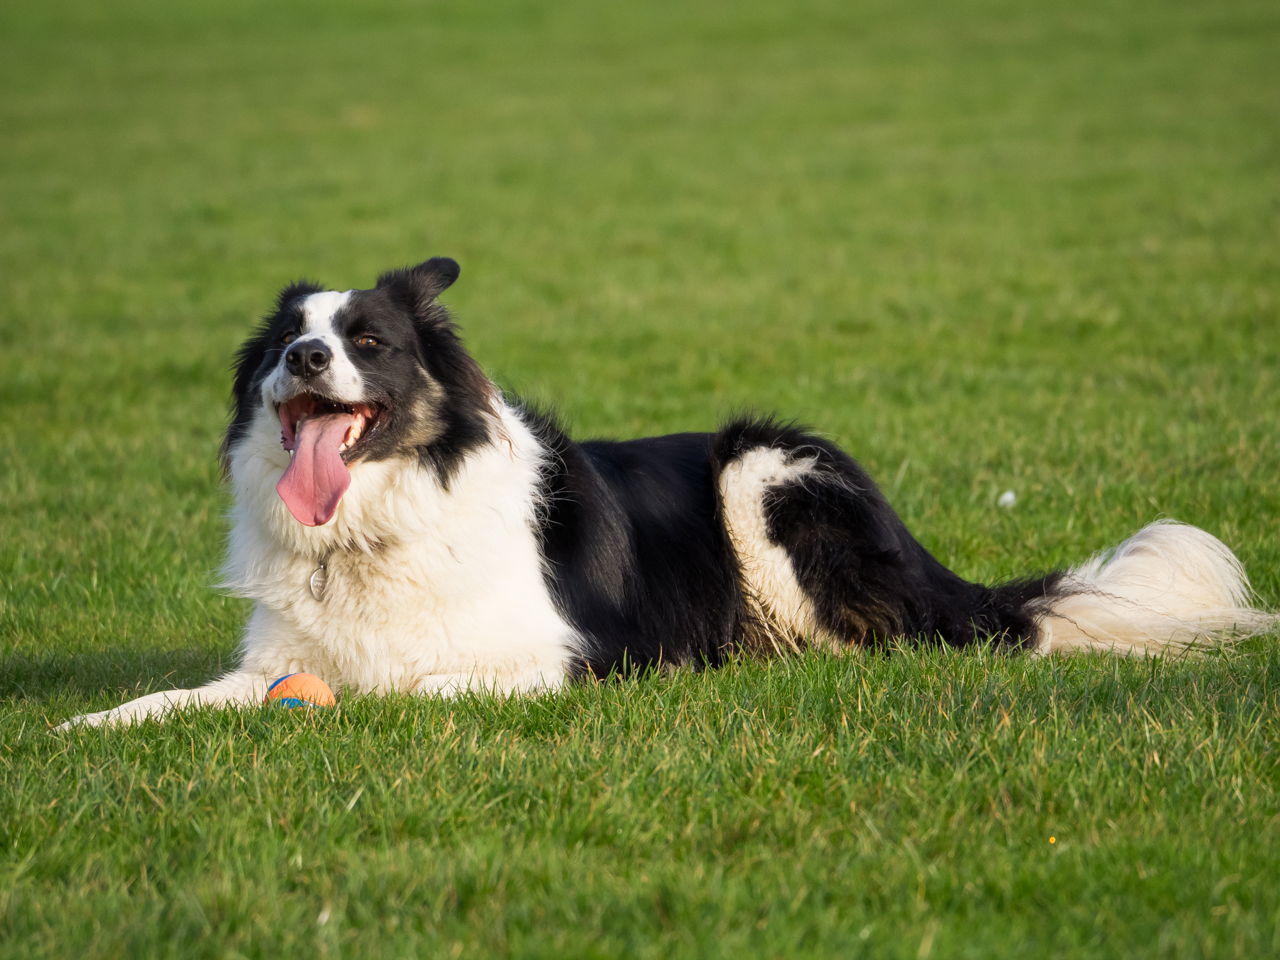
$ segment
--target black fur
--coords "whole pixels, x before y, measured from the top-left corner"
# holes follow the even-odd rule
[[[624,668],[644,668],[662,663],[716,666],[734,651],[759,652],[762,626],[752,614],[720,513],[716,484],[722,469],[748,451],[763,446],[814,459],[817,478],[772,488],[764,504],[770,540],[785,549],[822,628],[848,645],[885,647],[890,641],[920,641],[962,646],[990,639],[1003,648],[1018,649],[1034,640],[1034,612],[1055,595],[1061,573],[990,588],[966,581],[945,568],[914,539],[862,467],[832,444],[795,426],[766,419],[741,419],[714,434],[682,434],[621,442],[593,441],[575,445],[546,415],[526,412],[525,419],[556,456],[543,488],[547,504],[540,532],[550,585],[566,616],[588,641],[578,672],[599,675]],[[785,646],[801,647],[811,638],[785,637]]]
[[[410,313],[423,314],[432,310],[436,298],[457,280],[460,274],[460,264],[448,257],[434,257],[418,265],[384,272],[378,279],[376,287],[391,292]]]
[[[689,433],[622,442],[594,441],[576,445],[548,416],[525,409],[524,417],[539,439],[553,454],[542,492],[545,504],[539,532],[550,586],[563,612],[588,642],[575,672],[603,675],[612,671],[668,664],[717,665],[738,643],[748,618],[738,580],[733,552],[718,514],[711,434]]]

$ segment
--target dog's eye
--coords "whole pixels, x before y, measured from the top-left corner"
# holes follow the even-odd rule
[[[281,344],[286,345],[290,344],[297,339],[298,335],[296,331],[287,331],[280,339]]]
[[[363,347],[377,346],[381,342],[376,338],[368,334],[357,337],[355,340],[356,345]]]

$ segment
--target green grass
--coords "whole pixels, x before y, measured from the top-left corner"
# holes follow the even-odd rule
[[[813,424],[861,458],[926,545],[965,576],[992,579],[1073,562],[1161,515],[1203,524],[1239,550],[1266,604],[1280,605],[1280,445],[1276,441],[1280,331],[1280,10],[1271,2],[852,4],[343,3],[16,3],[0,11],[0,336],[0,956],[492,956],[1257,957],[1280,953],[1280,651],[1273,637],[1229,658],[1170,663],[1040,662],[920,653],[862,660],[818,657],[580,688],[530,701],[350,699],[328,714],[194,712],[164,726],[52,736],[47,725],[148,691],[200,682],[231,663],[245,607],[212,591],[227,501],[216,471],[231,352],[281,284],[303,274],[342,289],[433,253],[458,257],[464,278],[448,295],[480,360],[504,383],[557,404],[580,433],[626,435],[701,428],[742,407],[781,411]]]

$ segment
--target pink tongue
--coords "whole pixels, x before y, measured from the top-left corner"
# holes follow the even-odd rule
[[[354,419],[350,414],[336,413],[305,418],[298,424],[293,458],[277,485],[276,490],[294,517],[305,526],[320,526],[331,519],[342,496],[350,484],[350,476],[339,450]]]

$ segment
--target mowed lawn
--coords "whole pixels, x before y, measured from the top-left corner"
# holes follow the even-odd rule
[[[579,434],[624,436],[709,427],[742,408],[778,411],[813,425],[860,457],[925,544],[961,574],[986,581],[1075,562],[1160,516],[1200,523],[1239,550],[1265,605],[1280,605],[1280,124],[1280,6],[1268,2],[894,3],[275,3],[9,2],[0,13],[0,699],[0,957],[1126,957],[1263,957],[1280,951],[1280,637],[1200,661],[1020,660],[975,653],[803,659],[586,686],[529,700],[348,698],[328,713],[191,711],[165,725],[52,734],[50,724],[154,690],[199,683],[231,665],[246,606],[215,591],[227,503],[216,465],[233,350],[282,284],[303,275],[340,289],[369,285],[379,270],[444,253],[462,261],[463,279],[448,294],[477,356],[504,385],[557,405]]]

